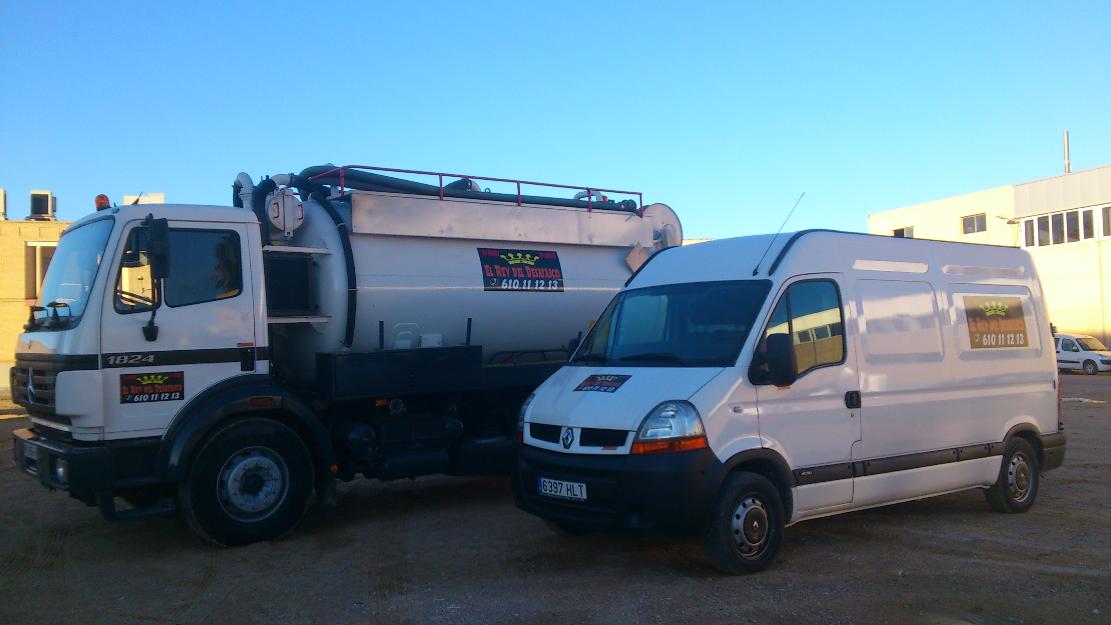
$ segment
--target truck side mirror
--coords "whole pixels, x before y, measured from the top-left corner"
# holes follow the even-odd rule
[[[151,279],[156,280],[162,280],[168,278],[170,273],[170,250],[168,220],[164,218],[156,219],[149,213],[143,224],[149,227],[148,257],[151,270]]]
[[[768,370],[767,381],[778,387],[784,387],[793,384],[797,379],[797,361],[794,346],[790,335],[786,333],[775,333],[767,336],[766,343],[767,348],[765,358]]]

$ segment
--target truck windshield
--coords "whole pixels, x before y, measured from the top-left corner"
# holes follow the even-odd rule
[[[718,367],[730,366],[734,363],[770,288],[770,282],[765,280],[687,283],[643,288],[619,293],[602,314],[569,363],[573,365]]]
[[[44,277],[39,302],[40,310],[36,310],[31,324],[34,329],[58,330],[73,327],[81,318],[88,302],[89,294],[104,256],[105,247],[114,224],[111,217],[90,222],[65,232],[61,238]]]
[[[1090,337],[1076,339],[1085,351],[1107,351],[1108,348],[1100,341],[1098,339]]]

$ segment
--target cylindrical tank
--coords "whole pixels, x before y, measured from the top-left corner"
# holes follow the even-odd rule
[[[482,346],[483,363],[524,362],[554,359],[589,327],[637,267],[658,250],[681,243],[682,228],[672,209],[662,204],[651,204],[640,216],[636,213],[457,199],[442,199],[394,193],[353,191],[329,200],[348,228],[357,286],[352,352],[435,348],[465,345]],[[315,354],[346,351],[343,344],[348,310],[346,265],[339,231],[323,206],[315,200],[305,200],[303,223],[285,244],[293,248],[325,249],[329,254],[315,254],[315,272],[311,283],[323,322],[273,325],[273,351],[289,374],[310,385],[315,377]]]

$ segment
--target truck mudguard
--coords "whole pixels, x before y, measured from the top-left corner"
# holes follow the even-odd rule
[[[252,414],[287,414],[292,426],[302,434],[315,462],[315,485],[318,498],[327,505],[335,502],[335,488],[330,467],[337,461],[327,430],[312,410],[300,400],[276,384],[269,375],[256,374],[230,378],[207,389],[188,402],[175,418],[164,436],[157,456],[156,467],[157,475],[166,482],[180,482],[187,478],[190,458],[208,434],[218,425],[233,417]]]

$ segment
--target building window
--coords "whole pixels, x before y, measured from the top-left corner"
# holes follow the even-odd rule
[[[1093,211],[1089,209],[1082,212],[1083,220],[1083,239],[1090,239],[1094,237],[1094,216]]]
[[[1038,236],[1038,246],[1045,246],[1050,244],[1050,237],[1049,216],[1042,216],[1037,218]]]
[[[1080,240],[1079,225],[1079,212],[1074,210],[1065,213],[1066,237],[1066,242],[1075,242]]]
[[[914,227],[905,227],[893,231],[893,236],[896,238],[914,238]]]
[[[1052,233],[1052,244],[1060,244],[1064,242],[1064,214],[1058,213],[1051,215]]]
[[[57,245],[56,241],[26,241],[25,246],[25,271],[24,288],[25,300],[30,303],[35,302],[39,299],[42,282]]]
[[[1026,247],[1031,247],[1035,246],[1035,236],[1034,219],[1029,219],[1024,221],[1025,239],[1025,243]]]
[[[978,214],[962,217],[962,228],[963,234],[969,234],[986,231],[986,214],[982,213]]]
[[[1102,231],[1104,237],[1111,236],[1111,205],[1102,207],[1102,218],[1103,222]]]

